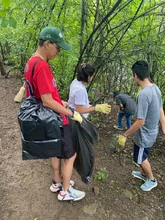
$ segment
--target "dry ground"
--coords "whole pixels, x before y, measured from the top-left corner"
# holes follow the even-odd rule
[[[99,128],[100,139],[98,143],[95,147],[95,153],[96,157],[93,177],[102,168],[106,168],[108,176],[106,180],[101,181],[97,180],[93,180],[91,185],[83,184],[75,171],[72,178],[76,181],[75,188],[81,189],[86,192],[86,196],[82,201],[76,202],[61,202],[57,200],[57,195],[50,192],[49,188],[51,183],[52,175],[50,160],[45,160],[23,161],[21,157],[21,145],[19,129],[17,121],[17,113],[20,105],[13,101],[13,97],[18,91],[21,85],[21,81],[14,79],[5,79],[1,76],[0,81],[0,172],[0,220],[33,220],[36,218],[39,220],[121,220],[165,220],[165,145],[160,136],[152,150],[150,158],[154,173],[159,183],[158,187],[149,192],[142,192],[139,187],[142,181],[135,179],[131,176],[131,169],[139,170],[132,162],[132,144],[131,139],[128,140],[126,148],[120,158],[116,146],[116,130],[112,129],[116,119],[116,109],[113,107],[111,116],[100,116],[100,121],[95,123]]]

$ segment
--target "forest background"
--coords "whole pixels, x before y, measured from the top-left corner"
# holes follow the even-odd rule
[[[165,220],[165,143],[160,129],[159,135],[150,155],[150,160],[154,174],[158,181],[158,186],[150,192],[144,192],[140,189],[141,181],[130,176],[132,169],[140,169],[132,163],[132,136],[127,140],[126,148],[121,151],[117,143],[117,138],[121,131],[115,130],[113,126],[117,123],[117,115],[118,107],[112,104],[113,91],[117,89],[121,92],[128,93],[135,99],[140,90],[133,82],[131,67],[133,63],[140,59],[147,60],[151,68],[151,80],[158,85],[162,93],[163,102],[165,106],[165,0],[159,0],[30,0],[0,0],[0,75],[0,122],[1,126],[0,133],[0,219],[5,220],[94,220]],[[112,106],[111,114],[107,115],[96,113],[89,115],[91,122],[95,124],[99,133],[99,142],[94,146],[95,156],[95,164],[91,184],[83,183],[77,173],[73,172],[73,179],[75,183],[75,187],[86,192],[85,199],[75,203],[60,203],[57,199],[57,194],[52,194],[49,189],[52,178],[52,169],[50,160],[41,160],[23,161],[20,133],[17,116],[20,105],[12,100],[24,82],[22,78],[26,62],[36,50],[38,35],[41,29],[48,25],[57,26],[63,32],[66,40],[71,46],[71,51],[61,51],[60,56],[49,62],[55,75],[58,87],[63,100],[67,100],[70,82],[75,78],[75,70],[77,65],[82,62],[88,62],[93,64],[96,70],[93,80],[88,86],[89,97],[92,102],[109,102]]]
[[[77,65],[81,62],[88,62],[93,64],[96,70],[93,80],[88,87],[90,97],[94,99],[92,91],[99,90],[99,99],[97,95],[94,101],[106,99],[110,99],[114,90],[118,90],[121,92],[130,94],[134,99],[137,95],[138,89],[134,84],[132,78],[131,66],[136,61],[140,59],[147,60],[150,65],[151,71],[151,80],[160,87],[162,94],[164,107],[165,105],[165,58],[165,2],[162,0],[117,0],[97,0],[93,1],[85,0],[25,0],[0,0],[0,59],[1,75],[7,74],[2,64],[13,66],[15,69],[19,69],[22,75],[25,64],[29,58],[34,52],[37,46],[37,40],[40,30],[47,25],[52,26],[57,26],[64,34],[66,40],[71,46],[71,51],[62,51],[60,56],[54,60],[49,62],[55,74],[60,93],[63,99],[67,99],[70,82],[75,78],[75,70]]]

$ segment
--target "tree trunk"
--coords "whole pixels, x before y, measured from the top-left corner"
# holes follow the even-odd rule
[[[2,58],[0,56],[0,69],[1,75],[5,76],[6,74],[6,70],[5,70]]]

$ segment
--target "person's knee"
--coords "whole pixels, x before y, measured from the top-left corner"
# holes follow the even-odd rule
[[[59,170],[60,165],[61,165],[60,161],[61,160],[55,157],[53,157],[52,159],[51,157],[52,166],[54,170]]]
[[[146,158],[143,162],[142,160],[141,166],[143,167],[145,165],[149,163],[148,158]]]
[[[65,163],[69,164],[74,163],[74,162],[76,158],[77,154],[75,153],[71,158],[65,159]]]

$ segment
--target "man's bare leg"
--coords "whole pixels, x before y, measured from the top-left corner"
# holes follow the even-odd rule
[[[141,166],[142,170],[142,174],[147,176],[149,179],[154,180],[154,177],[152,172],[150,163],[149,162],[147,158],[146,160],[142,162]]]
[[[147,176],[144,170],[141,165],[140,163],[141,171],[142,169],[141,173],[143,176]]]
[[[70,185],[70,180],[72,175],[73,167],[74,162],[76,157],[76,153],[75,152],[74,156],[68,159],[66,159],[64,160],[63,169],[63,173],[62,171],[63,177],[63,187],[62,185],[63,191],[67,191],[69,189]]]
[[[54,178],[55,182],[60,183],[62,182],[61,171],[61,160],[55,157],[53,157],[52,160],[52,165]]]

